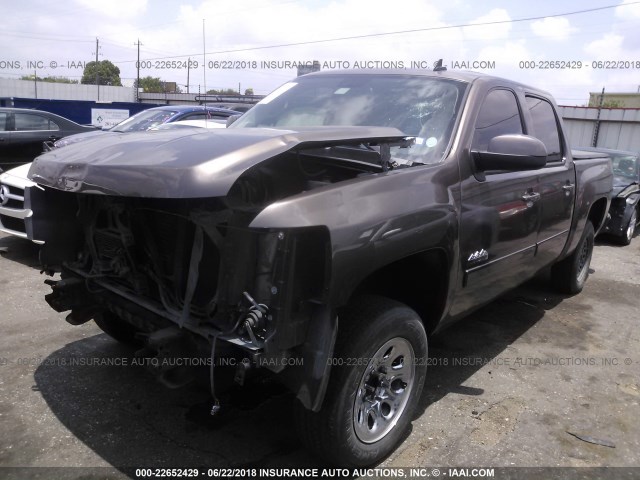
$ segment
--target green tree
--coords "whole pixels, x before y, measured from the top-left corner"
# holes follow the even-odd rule
[[[144,93],[164,93],[164,88],[163,81],[158,77],[145,76],[147,77],[140,78],[140,88],[142,88]],[[138,89],[137,80],[134,83],[134,87]]]
[[[33,80],[52,83],[79,84],[78,80],[73,80],[66,77],[55,76],[51,76],[41,77],[33,75],[24,75],[19,79],[24,80],[35,81]]]
[[[238,93],[235,89],[229,88],[225,89],[212,89],[207,91],[207,94],[226,95],[237,95]]]
[[[607,108],[619,108],[623,107],[622,101],[618,100],[606,100],[605,102],[604,100],[602,107]]]
[[[96,84],[96,78],[100,85],[118,86],[122,86],[120,75],[120,69],[108,60],[104,60],[97,62],[93,61],[86,64],[81,81],[82,84]]]
[[[254,91],[253,88],[247,88],[244,93],[244,95],[254,95]]]
[[[602,106],[604,108],[619,108],[624,107],[623,102],[619,100],[607,99],[603,101]],[[596,108],[600,106],[600,96],[591,99],[588,106],[591,107],[596,107]]]
[[[174,82],[167,82],[158,77],[145,76],[147,77],[140,78],[140,88],[142,88],[144,93],[183,93],[183,90]],[[134,82],[134,88],[138,88],[137,78]]]

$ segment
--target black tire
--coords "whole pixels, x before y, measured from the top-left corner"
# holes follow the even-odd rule
[[[382,297],[362,296],[339,314],[339,332],[332,364],[329,383],[321,411],[317,413],[307,410],[297,400],[294,410],[296,429],[306,447],[329,464],[345,468],[363,467],[376,463],[391,453],[403,438],[415,413],[426,375],[427,353],[427,337],[421,320],[415,311],[400,303]],[[375,398],[370,389],[377,384],[377,409],[369,401]],[[396,394],[396,402],[392,402],[385,394]],[[382,363],[374,363],[376,358]],[[366,412],[367,406],[372,408]]]
[[[136,337],[136,334],[140,332],[134,327],[109,311],[103,311],[94,317],[94,321],[102,331],[120,343],[131,346],[142,346],[142,341]]]
[[[593,252],[594,240],[594,228],[591,222],[587,220],[581,239],[573,253],[553,266],[551,270],[551,278],[554,286],[559,292],[567,294],[576,294],[582,291],[588,277],[590,264]]]
[[[632,212],[631,216],[623,234],[617,238],[619,244],[626,246],[630,244],[635,232],[637,221],[637,212],[638,214],[636,207]]]

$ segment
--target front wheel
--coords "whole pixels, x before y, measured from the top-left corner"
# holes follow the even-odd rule
[[[330,464],[343,467],[358,467],[370,465],[382,459],[392,452],[406,432],[415,412],[426,375],[427,353],[427,338],[421,319],[413,310],[402,304],[382,297],[365,296],[355,301],[339,316],[339,332],[334,357],[330,359],[332,366],[328,388],[321,411],[316,413],[307,410],[297,401],[295,410],[296,426],[300,437],[307,447]]]
[[[637,210],[635,207],[632,213],[628,224],[623,236],[619,237],[621,244],[626,246],[630,244],[636,229],[637,219]]]
[[[590,264],[593,252],[594,242],[594,228],[591,222],[587,220],[581,239],[573,253],[553,266],[551,270],[551,275],[552,281],[556,289],[561,293],[576,294],[582,291],[588,277]]]

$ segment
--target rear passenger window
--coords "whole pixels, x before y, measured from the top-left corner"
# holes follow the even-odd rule
[[[472,144],[472,150],[481,151],[486,151],[490,140],[497,136],[507,134],[522,134],[523,131],[521,118],[516,98],[512,91],[500,89],[491,91],[486,97],[482,106],[476,122],[474,136]]]
[[[526,100],[533,122],[532,127],[533,131],[529,133],[543,142],[547,150],[548,157],[548,161],[560,161],[562,158],[562,153],[558,125],[552,105],[547,101],[537,97],[526,96]]]
[[[0,113],[0,131],[6,131],[7,113],[2,112],[4,113]]]
[[[27,131],[50,130],[59,130],[59,127],[54,122],[50,122],[48,118],[40,115],[28,113],[15,113],[15,131]]]

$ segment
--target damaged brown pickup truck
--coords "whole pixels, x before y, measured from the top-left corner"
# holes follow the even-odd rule
[[[138,133],[88,141],[41,155],[28,174],[41,188],[28,188],[27,201],[37,205],[30,227],[45,241],[40,258],[47,273],[62,272],[46,299],[56,311],[71,311],[66,320],[75,325],[94,319],[103,330],[120,341],[139,344],[143,355],[211,358],[211,385],[214,401],[221,357],[239,358],[234,375],[239,384],[253,371],[267,371],[295,393],[294,417],[302,440],[317,454],[335,465],[362,466],[378,462],[393,450],[406,431],[418,404],[427,372],[427,337],[550,266],[555,287],[566,293],[579,293],[588,275],[594,236],[605,220],[612,183],[610,160],[599,154],[572,155],[552,98],[542,91],[498,78],[468,72],[322,72],[303,76],[276,90],[224,131],[185,130]],[[183,384],[191,375],[183,369],[161,371],[165,383]]]

